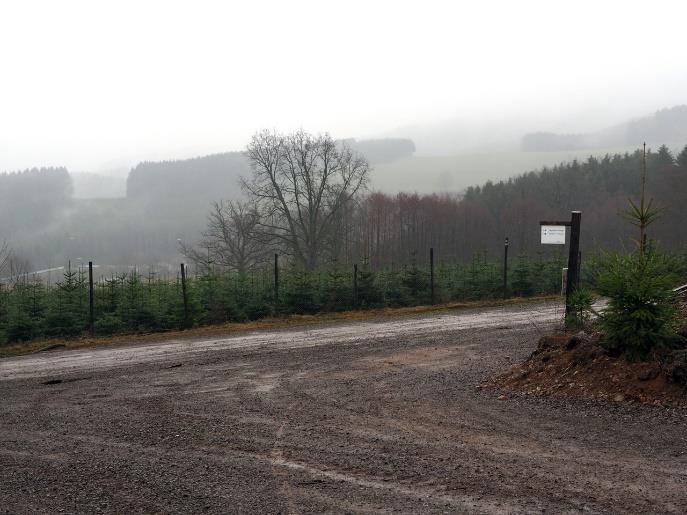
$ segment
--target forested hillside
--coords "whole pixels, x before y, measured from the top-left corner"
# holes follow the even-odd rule
[[[618,214],[627,207],[627,198],[638,199],[643,154],[639,150],[633,153],[609,155],[599,159],[593,157],[581,162],[575,161],[529,173],[507,180],[468,188],[462,198],[437,195],[400,194],[393,196],[377,193],[367,197],[363,205],[355,239],[357,252],[383,263],[408,258],[415,252],[423,252],[432,245],[443,258],[469,259],[478,251],[501,253],[505,236],[510,238],[512,251],[529,253],[554,252],[556,247],[539,245],[539,220],[568,220],[572,210],[582,210],[582,247],[584,251],[630,245],[635,234],[632,227]],[[687,243],[687,146],[675,159],[665,146],[655,152],[647,152],[647,191],[664,209],[663,215],[652,227],[649,236],[668,248],[684,247]]]
[[[132,169],[127,180],[127,198],[131,201],[144,205],[150,210],[166,214],[170,211],[177,211],[182,203],[187,213],[196,213],[198,209],[207,210],[207,206],[213,201],[219,198],[237,198],[240,194],[239,178],[248,172],[248,164],[242,152],[229,152],[183,160],[141,163]]]
[[[549,132],[538,132],[527,134],[522,138],[521,147],[525,152],[560,151],[567,151],[609,147],[640,146],[643,142],[672,144],[684,142],[687,138],[687,105],[682,105],[660,110],[650,116],[643,117],[595,132],[580,134],[560,134]]]
[[[41,230],[54,219],[57,213],[66,207],[70,203],[72,194],[72,183],[69,174],[65,168],[35,168],[19,172],[0,174],[0,241],[3,235],[7,238],[20,232],[28,230]]]
[[[142,162],[132,169],[127,180],[127,198],[155,209],[161,209],[166,212],[167,208],[177,209],[181,200],[187,210],[193,210],[200,205],[205,212],[210,202],[221,199],[237,198],[241,195],[239,179],[249,173],[249,165],[244,152],[229,152],[225,153],[180,160],[156,162]],[[348,139],[343,141],[351,148],[365,157],[371,164],[386,163],[412,156],[415,146],[411,140],[398,138],[362,140]]]

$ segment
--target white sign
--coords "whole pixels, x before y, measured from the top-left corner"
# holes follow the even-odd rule
[[[565,245],[566,227],[567,226],[546,225],[541,225],[541,244],[558,244]]]

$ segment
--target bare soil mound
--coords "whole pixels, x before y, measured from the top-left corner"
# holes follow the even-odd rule
[[[600,344],[600,334],[577,333],[560,333],[542,337],[539,341],[537,348],[525,362],[516,366],[481,386],[503,388],[535,395],[551,395],[662,405],[668,407],[687,407],[687,350],[675,351],[649,362],[630,363],[621,357],[611,356]]]

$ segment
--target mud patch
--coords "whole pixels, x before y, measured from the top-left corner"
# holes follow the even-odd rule
[[[473,346],[467,345],[443,347],[428,347],[414,348],[382,356],[374,356],[366,358],[360,361],[369,369],[380,369],[398,367],[419,367],[446,368],[454,366],[457,362],[461,362],[470,356],[474,354]]]
[[[489,388],[503,388],[531,395],[547,395],[639,403],[670,407],[678,406],[687,407],[687,389],[671,381],[662,365],[657,361],[637,363],[629,363],[621,357],[611,357],[600,344],[600,335],[591,336],[581,332],[577,334],[561,333],[543,337],[539,340],[537,348],[525,362],[514,366],[506,372],[479,386]]]

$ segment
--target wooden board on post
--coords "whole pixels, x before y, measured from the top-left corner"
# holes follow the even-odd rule
[[[581,222],[581,211],[571,211],[571,221],[539,221],[542,228],[542,244],[565,244],[565,227],[570,227],[570,239],[569,252],[565,293],[566,301],[566,318],[573,313],[571,304],[572,296],[579,285],[580,267],[580,253],[579,246]],[[563,230],[562,234],[563,238],[561,242],[561,227]]]

